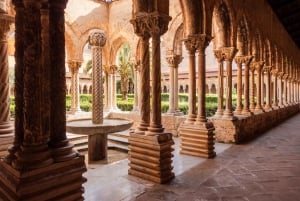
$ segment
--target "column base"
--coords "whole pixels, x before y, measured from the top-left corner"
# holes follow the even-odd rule
[[[70,113],[74,115],[75,114],[80,113],[83,111],[79,108],[71,108],[70,111]]]
[[[181,141],[181,148],[180,153],[183,154],[201,157],[208,158],[212,158],[216,156],[216,154],[214,150],[214,127],[212,123],[208,122],[203,122],[205,123],[194,125],[186,124],[182,124],[179,129],[179,133]]]
[[[172,145],[174,144],[171,133],[158,133],[155,135],[150,135],[146,136],[135,133],[131,133],[129,140],[129,162],[130,160],[128,174],[147,180],[157,183],[166,183],[173,179],[174,177],[172,162],[172,158],[173,156],[172,152],[173,150]]]
[[[14,127],[12,123],[10,122],[3,122],[5,123],[1,123],[0,126],[0,138],[3,137],[9,137],[14,135]]]
[[[46,167],[40,168],[33,170],[26,170],[20,171],[15,169],[10,165],[0,160],[0,194],[1,200],[13,201],[17,200],[24,201],[39,201],[54,200],[58,201],[73,200],[84,200],[82,196],[84,190],[82,185],[86,180],[82,175],[86,170],[83,156],[78,155],[77,157],[70,161],[52,164]]]
[[[88,136],[88,156],[89,162],[91,161],[95,161],[107,159],[107,134],[93,134]]]

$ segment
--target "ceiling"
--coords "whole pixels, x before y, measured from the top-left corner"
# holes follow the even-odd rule
[[[298,47],[300,50],[300,0],[267,0],[271,6],[281,22],[291,37]]]

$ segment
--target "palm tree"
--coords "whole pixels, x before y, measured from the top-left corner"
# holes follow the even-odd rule
[[[130,61],[131,52],[129,44],[123,44],[117,54],[118,60],[118,71],[120,75],[121,79],[121,84],[122,100],[127,100],[128,87],[129,83],[129,78],[131,78],[133,69],[132,68],[132,64]]]

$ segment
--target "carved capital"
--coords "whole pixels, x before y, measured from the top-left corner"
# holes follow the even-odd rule
[[[167,15],[156,13],[158,12],[154,12],[152,13],[145,13],[141,14],[130,21],[131,24],[133,24],[134,30],[137,35],[141,37],[148,38],[151,36],[155,35],[159,35],[159,36],[163,34],[168,30],[168,26],[169,22],[171,19],[171,17]]]
[[[182,61],[183,57],[180,55],[173,54],[171,55],[167,55],[166,58],[167,61],[171,68],[172,67],[177,67],[180,62]]]
[[[106,75],[110,74],[111,73],[110,68],[110,66],[108,65],[103,65],[103,70]]]
[[[88,41],[91,46],[98,46],[103,47],[105,45],[106,41],[106,37],[104,33],[104,32],[96,30],[97,31],[92,31],[89,36]]]
[[[253,68],[258,71],[260,72],[262,70],[264,63],[264,61],[254,61],[256,62],[252,62],[251,68]]]
[[[234,59],[236,63],[242,65],[244,62],[244,56],[235,56]]]
[[[223,62],[224,60],[223,53],[222,55],[222,50],[218,49],[214,49],[216,50],[213,50],[215,56],[219,63]]]
[[[159,36],[164,34],[168,29],[168,25],[170,20],[171,20],[171,17],[167,15],[159,14],[155,12],[156,13],[153,13],[149,14],[148,19],[148,27],[150,35],[159,35]]]
[[[197,49],[201,49],[204,50],[208,45],[211,39],[211,37],[205,34],[191,34],[193,35],[188,35],[186,39],[183,39],[183,41],[185,45],[187,50],[191,53],[195,53]]]
[[[138,60],[134,62],[133,65],[135,71],[139,72],[140,70],[140,60]]]
[[[71,72],[74,73],[78,72],[78,71],[82,64],[82,62],[77,60],[69,60],[68,62],[68,66]]]
[[[232,61],[235,55],[238,51],[235,47],[223,47],[221,48],[222,54],[223,56],[226,61]]]
[[[8,40],[7,39],[7,33],[9,32],[11,23],[13,22],[13,17],[5,14],[0,14],[0,41]]]

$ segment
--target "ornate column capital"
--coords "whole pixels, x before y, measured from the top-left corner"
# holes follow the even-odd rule
[[[234,58],[236,63],[239,64],[240,64],[244,63],[245,65],[249,65],[253,58],[253,56],[235,56]]]
[[[168,29],[168,25],[170,20],[171,22],[171,17],[167,15],[163,14],[160,14],[156,12],[153,12],[148,15],[148,21],[147,23],[149,32],[151,36],[155,35],[159,36],[164,34]]]
[[[183,60],[183,57],[181,55],[171,54],[169,55],[167,55],[166,58],[167,61],[171,68],[172,67],[177,67],[179,63]]]
[[[271,72],[274,77],[277,77],[279,73],[278,69],[272,69]]]
[[[224,61],[224,57],[222,53],[222,50],[220,49],[217,49],[213,50],[215,56],[219,63],[223,62]]]
[[[6,14],[0,14],[0,41],[8,40],[7,39],[7,34],[10,29],[11,22],[12,24],[14,20],[15,19],[11,16]]]
[[[192,35],[188,35],[187,38],[183,39],[184,45],[185,43],[186,48],[190,53],[194,54],[199,47],[200,40],[199,39],[201,34],[190,34]]]
[[[75,72],[78,72],[79,68],[81,67],[82,61],[76,60],[70,60],[67,62],[68,64],[69,69],[73,72],[71,73]]]
[[[135,71],[140,72],[140,64],[141,64],[140,60],[138,60],[134,62],[133,65]]]
[[[254,61],[256,62],[252,62],[252,67],[250,68],[253,68],[258,71],[261,71],[264,65],[264,61]]]
[[[139,37],[146,38],[150,39],[150,34],[148,28],[148,18],[146,13],[142,15],[141,14],[137,17],[134,18],[130,20],[130,22],[133,26],[135,34],[139,36]]]
[[[223,56],[226,61],[232,61],[235,55],[238,51],[235,47],[223,47],[221,48],[222,54]]]
[[[92,31],[89,36],[88,41],[91,46],[96,46],[103,47],[105,45],[106,41],[106,37],[104,33],[104,32],[97,30],[96,31]]]

